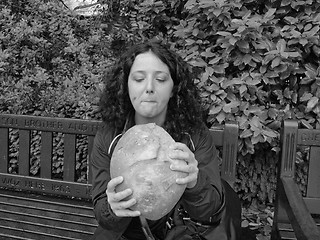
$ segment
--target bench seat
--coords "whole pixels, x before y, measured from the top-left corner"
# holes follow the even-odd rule
[[[0,189],[0,239],[23,239],[27,235],[29,239],[63,239],[67,240],[76,239],[89,239],[92,235],[97,226],[92,209],[92,204],[90,201],[86,201],[56,197],[23,192],[3,190]]]

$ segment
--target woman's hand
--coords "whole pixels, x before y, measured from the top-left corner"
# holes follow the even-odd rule
[[[108,184],[106,192],[107,197],[110,207],[115,215],[119,217],[133,217],[140,216],[140,212],[138,211],[134,211],[129,208],[136,204],[136,200],[132,198],[128,200],[129,199],[125,199],[128,197],[132,194],[132,190],[130,189],[126,189],[122,191],[118,192],[115,191],[116,186],[122,183],[123,182],[123,178],[122,176],[118,176],[118,177],[111,179]]]
[[[198,162],[195,158],[193,152],[184,144],[179,142],[169,147],[172,149],[170,150],[169,157],[174,160],[170,167],[171,169],[172,170],[177,171],[184,172],[188,174],[185,178],[180,178],[176,180],[177,185],[178,184],[187,184],[187,188],[192,188],[196,185],[198,176],[199,169],[198,168]]]

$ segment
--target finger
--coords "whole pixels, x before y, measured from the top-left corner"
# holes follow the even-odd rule
[[[186,144],[179,142],[177,142],[175,143],[171,145],[170,145],[169,149],[177,151],[187,152],[191,152],[191,151]]]
[[[136,217],[141,215],[140,211],[133,211],[129,209],[121,209],[123,210],[118,210],[114,212],[115,215],[119,217]]]
[[[193,167],[192,165],[187,165],[189,164],[185,161],[181,160],[173,160],[173,161],[170,166],[170,169],[174,171],[188,172],[192,171]]]
[[[118,202],[113,204],[112,209],[113,210],[121,210],[128,209],[134,206],[137,202],[136,200],[132,198],[133,199],[126,200],[128,201],[124,201]]]
[[[133,192],[132,189],[128,189],[130,188],[126,189],[122,191],[118,192],[114,194],[111,194],[112,198],[111,196],[112,199],[109,200],[116,202],[119,202],[125,199],[131,195],[132,195]]]
[[[170,146],[171,149],[182,150],[182,151],[185,150],[189,149],[186,144],[179,142],[177,142],[171,145]]]
[[[169,157],[174,160],[174,159],[178,159],[185,160],[189,158],[189,154],[190,153],[179,150],[171,150],[169,153]]]
[[[187,178],[180,178],[176,179],[176,183],[180,185],[184,185],[190,182],[191,181],[190,177],[185,177]]]
[[[196,174],[191,174],[184,178],[177,178],[176,181],[177,184],[182,184],[180,185],[188,184],[192,182],[196,182],[197,178],[197,174],[195,173]]]
[[[198,170],[197,166],[195,165],[191,165],[183,164],[185,165],[179,164],[172,164],[171,163],[170,168],[172,171],[177,171],[181,172],[190,173],[197,172]]]
[[[115,190],[116,186],[122,183],[123,181],[123,177],[121,176],[117,176],[119,177],[116,177],[112,179],[108,182],[107,188],[107,192],[115,192]]]

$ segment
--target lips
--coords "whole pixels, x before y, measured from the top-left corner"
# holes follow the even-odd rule
[[[144,100],[140,102],[145,103],[143,102],[147,103],[156,103],[156,101],[154,100]]]

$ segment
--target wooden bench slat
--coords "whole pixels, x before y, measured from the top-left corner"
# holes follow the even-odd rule
[[[12,239],[34,240],[44,239],[47,240],[79,240],[88,239],[88,236],[84,237],[78,235],[74,237],[64,236],[58,235],[53,233],[53,234],[42,232],[37,231],[36,226],[31,225],[30,227],[26,224],[21,223],[20,225],[25,227],[26,228],[22,229],[10,226],[0,226],[0,237],[2,236],[6,237],[2,239],[7,240],[9,235]],[[28,238],[24,237],[28,235]],[[13,237],[10,236],[15,236]]]
[[[307,206],[310,213],[316,214],[320,215],[320,207],[319,209],[320,203],[320,199],[318,198],[312,198],[307,197],[303,198]]]
[[[88,200],[84,201],[81,199],[74,199],[58,197],[55,198],[50,195],[41,195],[34,193],[27,193],[20,191],[11,191],[7,189],[0,189],[0,198],[13,204],[16,203],[23,203],[27,201],[33,204],[33,206],[40,207],[51,206],[55,210],[66,211],[66,209],[75,209],[72,211],[76,212],[80,208],[82,213],[93,216],[92,207],[92,202]],[[57,201],[53,201],[54,198]]]
[[[5,114],[1,114],[0,119],[0,127],[9,128],[21,129],[43,131],[60,132],[64,133],[77,134],[81,134],[94,136],[97,131],[101,125],[101,121],[93,120],[70,119],[66,118],[33,116],[25,115]]]
[[[19,173],[20,175],[29,176],[30,160],[30,131],[28,130],[19,130]]]
[[[0,172],[3,173],[7,173],[8,169],[8,164],[9,144],[9,129],[5,128],[0,128],[0,163],[1,161],[0,168]]]
[[[41,169],[41,178],[47,178],[51,179],[52,175],[52,160],[53,140],[53,136],[52,132],[48,132],[42,131],[41,134],[41,159],[40,163]]]
[[[76,135],[66,134],[64,136],[64,153],[63,178],[66,181],[75,181],[75,172],[76,152]]]
[[[23,237],[15,236],[11,234],[13,232],[6,230],[8,229],[4,229],[0,227],[0,239],[4,239],[5,240],[9,239],[14,240],[32,240],[34,239],[28,238]],[[8,231],[8,233],[4,232],[7,231]]]
[[[42,194],[50,194],[58,196],[65,196],[69,197],[87,199],[85,200],[91,199],[91,185],[82,183],[62,181],[58,180],[46,179],[34,177],[25,176],[0,173],[0,187],[8,188],[14,190],[20,190],[36,192]]]
[[[298,145],[311,146],[319,146],[320,142],[320,129],[305,129],[299,128],[297,134],[297,143]]]
[[[91,164],[91,158],[90,154],[92,151],[94,140],[94,136],[88,136],[88,162],[87,164],[88,168],[87,172],[88,178],[88,183],[91,184],[92,184],[92,171],[90,167],[89,167]]]
[[[53,229],[58,229],[62,231],[62,232],[67,231],[77,233],[85,233],[91,235],[94,230],[98,226],[89,224],[85,224],[81,222],[69,220],[70,221],[65,221],[62,219],[45,217],[33,214],[29,214],[18,212],[1,210],[0,222],[2,221],[6,222],[19,223],[24,223],[30,225],[41,227],[49,231]],[[93,231],[90,231],[90,227],[91,229]]]
[[[223,179],[227,181],[230,185],[232,187],[235,181],[236,169],[236,161],[233,160],[238,158],[237,157],[238,135],[238,127],[236,124],[226,123],[225,128],[223,140],[223,153],[222,158],[223,158],[221,171],[221,175]]]
[[[96,226],[96,222],[91,208],[90,214],[86,208],[81,206],[77,205],[77,208],[68,207],[64,206],[60,206],[56,204],[52,204],[47,202],[45,205],[42,201],[39,205],[41,207],[35,207],[32,200],[28,199],[22,203],[21,201],[16,201],[13,203],[6,202],[0,196],[0,207],[1,205],[0,213],[11,213],[16,215],[37,216],[41,216],[38,218],[49,219],[59,219],[59,221],[68,223],[68,221],[81,225],[90,226]],[[59,206],[59,208],[56,207]]]

